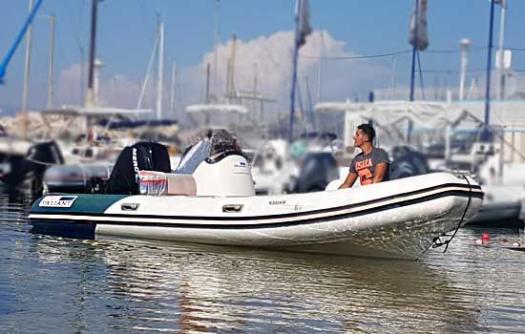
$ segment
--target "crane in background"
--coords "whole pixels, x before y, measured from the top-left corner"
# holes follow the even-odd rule
[[[0,84],[4,84],[4,79],[6,74],[7,68],[18,47],[21,43],[29,28],[35,16],[42,4],[43,0],[38,0],[36,4],[33,7],[22,28],[18,34],[13,44],[4,58],[0,64]]]

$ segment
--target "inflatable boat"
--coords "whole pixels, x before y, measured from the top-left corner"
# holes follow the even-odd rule
[[[33,204],[29,218],[35,232],[50,233],[66,236],[95,238],[100,235],[234,246],[245,246],[290,251],[405,259],[416,259],[441,236],[458,228],[477,213],[482,203],[483,193],[477,183],[468,176],[440,173],[405,178],[357,188],[309,193],[268,196],[256,196],[249,163],[235,143],[227,140],[217,140],[211,135],[193,146],[183,157],[175,173],[158,171],[155,165],[161,149],[135,146],[125,149],[117,161],[103,194],[49,194],[40,198]],[[139,153],[146,152],[146,158]]]

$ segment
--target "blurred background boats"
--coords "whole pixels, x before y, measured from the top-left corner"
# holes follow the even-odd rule
[[[308,1],[296,1],[296,30],[288,30],[282,12],[293,4],[275,0],[244,2],[210,0],[196,3],[140,1],[47,1],[37,16],[42,0],[28,0],[31,19],[16,39],[9,26],[22,26],[19,0],[4,7],[4,36],[18,44],[26,40],[26,52],[15,55],[13,47],[1,65],[0,120],[0,198],[3,204],[0,290],[0,318],[8,331],[52,331],[62,327],[67,331],[121,332],[130,330],[279,332],[340,331],[378,331],[426,333],[429,327],[455,333],[521,331],[523,322],[522,253],[504,249],[525,243],[515,231],[525,225],[525,85],[520,1],[496,0],[464,3],[452,0],[391,2],[310,1],[317,12],[311,13],[316,27],[310,27]],[[432,249],[421,262],[391,262],[282,253],[119,239],[87,241],[31,234],[26,219],[33,197],[20,196],[18,192],[77,190],[94,191],[103,186],[113,167],[115,153],[139,141],[159,141],[169,146],[171,169],[175,169],[181,154],[198,133],[209,128],[232,129],[250,160],[257,194],[308,192],[338,186],[357,152],[351,138],[359,122],[372,122],[378,133],[378,145],[388,150],[398,178],[438,170],[466,171],[480,182],[486,194],[481,214],[460,230],[446,257]],[[103,52],[89,52],[93,70],[87,75],[89,11],[100,7],[105,13],[101,18]],[[406,47],[405,21],[411,6],[410,49]],[[499,23],[499,44],[493,45],[494,26]],[[57,63],[54,59],[54,27],[57,23]],[[32,37],[37,47],[30,72]],[[11,57],[20,58],[6,71]],[[217,106],[238,111],[217,112]],[[101,115],[87,115],[97,108]],[[46,28],[36,22],[45,18]],[[237,29],[239,37],[228,38]]]
[[[350,137],[355,131],[356,126],[362,123],[373,123],[377,129],[379,145],[389,148],[393,162],[392,167],[402,174],[423,173],[439,170],[465,171],[473,174],[481,182],[486,195],[482,211],[471,223],[483,224],[520,225],[521,202],[524,195],[525,177],[522,172],[525,167],[525,152],[522,147],[525,136],[515,130],[511,134],[512,141],[506,140],[510,136],[503,131],[503,126],[499,125],[499,131],[493,134],[493,140],[488,142],[480,139],[484,124],[480,119],[483,111],[480,107],[469,110],[462,105],[449,103],[388,101],[379,101],[368,103],[334,102],[321,103],[315,107],[318,112],[343,112],[345,120],[345,145],[350,151],[354,140]],[[413,151],[410,164],[405,163],[396,167],[396,160],[403,147]],[[516,114],[509,113],[515,120]],[[517,121],[525,122],[525,119]]]
[[[175,99],[178,73],[174,61],[171,70],[171,87],[167,88],[165,76],[166,40],[164,22],[158,13],[152,48],[145,75],[141,81],[136,107],[130,109],[111,107],[100,98],[100,90],[107,93],[109,87],[100,87],[101,70],[105,66],[96,53],[97,13],[102,3],[90,0],[91,14],[87,89],[81,105],[56,107],[53,100],[54,34],[50,30],[49,57],[49,98],[46,107],[37,112],[28,112],[24,106],[19,116],[0,119],[7,135],[0,137],[0,156],[3,181],[15,188],[31,185],[35,193],[41,190],[52,191],[83,188],[87,191],[100,187],[108,178],[117,154],[125,147],[140,141],[159,141],[170,147],[172,169],[176,168],[181,152],[203,130],[224,128],[234,133],[251,161],[257,194],[271,194],[318,191],[330,184],[334,187],[345,177],[350,162],[357,152],[353,147],[352,136],[358,123],[373,123],[378,132],[378,145],[388,150],[392,159],[392,176],[398,178],[423,174],[436,170],[458,170],[470,172],[481,182],[487,194],[482,212],[474,222],[481,224],[496,223],[518,226],[525,186],[525,177],[521,171],[525,165],[524,101],[510,98],[519,96],[519,85],[510,80],[503,82],[511,73],[511,56],[504,46],[504,21],[500,27],[500,44],[496,62],[496,71],[492,69],[493,55],[489,52],[485,95],[481,93],[480,83],[469,76],[469,55],[473,50],[470,39],[461,39],[458,50],[449,53],[459,55],[459,88],[429,86],[425,97],[420,55],[429,47],[426,17],[427,0],[414,0],[410,33],[411,52],[410,92],[396,87],[395,68],[398,54],[391,54],[393,71],[391,87],[372,89],[367,103],[360,102],[354,97],[344,102],[330,102],[324,97],[326,61],[340,60],[326,55],[325,44],[326,32],[317,33],[310,27],[308,2],[298,1],[295,16],[296,24],[291,71],[290,111],[286,111],[278,97],[265,95],[263,85],[277,75],[253,62],[248,75],[241,41],[234,33],[225,45],[219,41],[220,2],[214,2],[213,51],[203,60],[202,83],[204,94],[200,104],[184,103],[178,108],[187,112],[175,114]],[[316,58],[318,67],[315,80],[302,75],[301,63]],[[320,37],[318,56],[301,54],[307,40]],[[30,56],[31,24],[27,24],[27,36],[26,58]],[[6,177],[12,171],[23,171],[28,168],[18,168],[19,160],[31,167],[29,171]],[[40,4],[30,1],[30,16],[34,16]],[[52,156],[37,154],[35,147],[55,152]],[[499,2],[491,2],[491,19],[498,6]],[[497,83],[490,83],[490,73],[497,74]],[[492,51],[492,20],[488,51]],[[238,78],[252,75],[250,84]],[[501,4],[502,18],[507,7]],[[151,109],[143,108],[150,99]],[[427,95],[434,89],[433,100]]]

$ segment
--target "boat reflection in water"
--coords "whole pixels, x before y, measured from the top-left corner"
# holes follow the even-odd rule
[[[271,252],[223,247],[209,247],[120,239],[88,241],[57,239],[53,237],[35,235],[40,261],[52,263],[56,266],[77,267],[63,272],[66,278],[62,293],[55,298],[50,308],[69,315],[60,320],[65,330],[82,328],[97,331],[125,330],[130,331],[205,332],[294,333],[318,331],[335,332],[369,332],[377,331],[422,333],[437,329],[441,332],[470,332],[478,330],[477,305],[449,282],[443,272],[432,269],[420,262],[390,261]]]

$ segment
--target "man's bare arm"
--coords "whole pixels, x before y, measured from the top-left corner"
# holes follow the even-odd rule
[[[356,181],[358,176],[356,173],[350,172],[349,172],[345,180],[338,189],[341,189],[348,188],[352,187],[355,182]]]
[[[386,163],[380,163],[376,166],[375,173],[372,183],[378,183],[383,181],[387,172],[388,166],[388,164]]]

